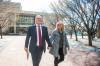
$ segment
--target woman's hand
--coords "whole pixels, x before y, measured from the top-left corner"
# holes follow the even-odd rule
[[[70,49],[70,47],[66,47],[68,48],[69,51]]]

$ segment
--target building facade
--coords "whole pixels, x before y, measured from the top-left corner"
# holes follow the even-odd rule
[[[23,11],[21,8],[21,4],[20,3],[10,2],[10,0],[9,1],[7,0],[3,1],[5,0],[1,0],[0,3],[0,9],[1,7],[6,8],[7,6],[7,9],[9,4],[9,9],[12,11],[7,11],[6,9],[7,12],[5,13],[9,14],[10,13],[11,14],[9,18],[9,20],[7,20],[7,24],[4,25],[7,27],[2,27],[3,32],[7,34],[10,34],[8,33],[13,34],[11,33],[18,34],[23,34],[27,32],[27,29],[28,27],[33,25],[35,21],[35,16],[38,15],[42,15],[44,19],[45,24],[50,27],[49,23],[56,21],[55,20],[55,16],[53,14],[49,13],[37,12],[27,11]],[[0,22],[1,25],[3,22]]]
[[[15,28],[17,29],[14,29],[15,32],[21,34],[26,33],[27,32],[27,28],[30,26],[34,25],[35,21],[35,17],[36,15],[40,15],[43,16],[44,21],[43,19],[44,22],[44,26],[45,25],[50,29],[48,29],[50,33],[51,31],[50,32],[51,28],[50,22],[51,24],[51,22],[55,22],[55,15],[50,13],[34,12],[30,11],[23,11],[19,13],[17,13],[16,18],[16,27]]]
[[[21,4],[20,3],[10,2],[10,0],[1,0],[0,3],[0,23],[2,30],[3,33],[10,33],[9,28],[17,26],[15,25],[16,23],[16,13],[19,13],[21,10]],[[14,29],[15,29],[15,28],[14,27]],[[1,30],[1,29],[0,28],[0,30]]]
[[[15,27],[16,29],[16,33],[21,33],[19,34],[24,33],[28,32],[27,31],[27,27],[32,26],[34,23],[35,18],[36,14],[30,14],[30,11],[29,13],[27,12],[28,13],[25,12],[23,13],[17,13],[16,18],[17,18],[16,21],[16,27]]]

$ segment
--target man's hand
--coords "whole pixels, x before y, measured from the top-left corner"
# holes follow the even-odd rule
[[[28,48],[24,48],[24,50],[26,51],[27,57],[27,61],[29,57],[29,53]]]
[[[48,51],[49,50],[53,47],[47,47]]]

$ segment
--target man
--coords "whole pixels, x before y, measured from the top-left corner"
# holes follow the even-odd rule
[[[35,25],[34,25],[30,27],[29,27],[26,38],[25,45],[25,50],[27,54],[27,60],[28,58],[29,52],[28,51],[28,47],[29,45],[29,50],[31,54],[33,63],[33,66],[39,66],[39,62],[40,63],[43,51],[45,52],[46,48],[46,46],[45,39],[47,41],[49,49],[51,46],[52,46],[49,39],[47,27],[43,26],[43,20],[42,16],[38,15],[35,17]]]

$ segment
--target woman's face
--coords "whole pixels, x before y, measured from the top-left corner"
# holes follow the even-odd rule
[[[58,24],[57,27],[58,30],[61,30],[62,28],[62,24]]]

